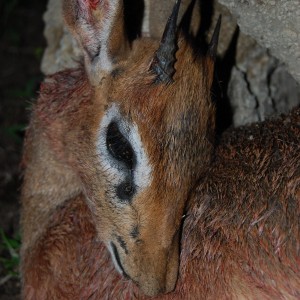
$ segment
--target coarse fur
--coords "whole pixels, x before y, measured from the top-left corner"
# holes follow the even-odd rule
[[[69,276],[61,264],[75,257],[72,251],[66,249],[75,241],[65,244],[71,224],[65,225],[62,232],[53,226],[62,208],[80,198],[89,209],[91,222],[94,226],[95,240],[103,242],[110,251],[117,270],[138,285],[144,293],[151,296],[172,291],[178,279],[180,230],[187,199],[191,188],[209,166],[213,151],[213,140],[215,108],[209,96],[213,77],[214,62],[211,56],[200,56],[180,34],[176,41],[178,48],[173,63],[176,71],[169,82],[160,82],[153,68],[155,54],[160,45],[160,41],[144,38],[135,41],[129,48],[123,29],[122,6],[123,1],[111,1],[65,0],[63,5],[66,23],[81,46],[84,54],[83,64],[76,69],[63,71],[47,78],[41,88],[41,93],[33,110],[25,141],[23,163],[25,169],[22,193],[22,260],[23,294],[25,299],[38,298],[52,298],[52,293],[61,293],[58,299],[63,298],[64,292],[71,299],[75,294],[67,294],[66,288],[56,290],[51,284],[52,279],[45,275],[45,282],[34,283],[36,277],[29,274],[45,266],[44,274],[62,274]],[[50,263],[51,256],[66,251],[70,251],[70,258],[63,254],[62,261]],[[112,123],[117,128],[110,134],[109,127]],[[82,273],[75,270],[71,281]],[[64,279],[60,277],[59,282],[63,283]]]
[[[296,108],[290,115],[262,123],[236,129],[226,132],[216,150],[216,157],[208,173],[197,185],[191,197],[189,208],[189,216],[185,226],[186,230],[186,237],[183,241],[182,274],[187,277],[184,282],[185,293],[192,295],[203,295],[203,299],[298,299],[300,295],[300,159],[300,108]],[[201,288],[197,287],[197,280],[200,284]]]
[[[175,291],[155,299],[299,299],[300,293],[300,107],[288,115],[277,119],[225,132],[215,152],[215,157],[207,173],[200,178],[190,197],[187,216],[184,223],[182,241],[180,275]],[[66,202],[49,217],[51,225],[25,261],[25,265],[33,261],[37,262],[28,271],[24,280],[32,283],[25,286],[24,294],[27,299],[146,299],[131,281],[125,280],[114,270],[106,248],[97,238],[90,211],[87,207],[83,196],[80,195]],[[49,293],[46,298],[45,291]]]

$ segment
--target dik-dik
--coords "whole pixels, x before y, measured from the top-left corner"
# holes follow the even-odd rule
[[[173,291],[179,274],[175,291],[163,297],[169,299],[226,299],[296,298],[300,296],[299,237],[300,184],[299,165],[299,110],[285,119],[227,133],[214,151],[215,108],[210,98],[214,60],[219,24],[212,39],[206,56],[200,55],[176,30],[179,0],[175,5],[161,41],[142,38],[129,45],[124,32],[121,1],[109,1],[65,0],[64,13],[67,24],[83,50],[85,60],[78,69],[63,71],[46,79],[34,109],[27,135],[23,162],[26,167],[22,195],[22,217],[23,239],[22,258],[23,296],[27,299],[124,299],[143,298],[143,293],[150,296]],[[184,223],[181,248],[179,244],[184,213],[188,215]],[[179,250],[182,254],[179,273]],[[113,263],[107,254],[108,249]]]
[[[161,41],[143,38],[129,45],[124,30],[122,1],[114,0],[91,1],[83,0],[67,0],[62,3],[66,23],[81,47],[84,55],[84,63],[78,69],[61,72],[47,79],[41,89],[41,93],[33,112],[25,143],[24,163],[26,167],[22,192],[22,227],[23,243],[22,250],[23,264],[22,271],[25,277],[35,260],[31,254],[44,237],[47,228],[51,227],[50,216],[68,202],[82,194],[91,213],[91,217],[97,232],[97,236],[107,247],[117,270],[137,284],[148,296],[173,290],[178,276],[180,228],[187,198],[191,187],[208,166],[213,148],[214,108],[210,99],[210,89],[213,77],[214,53],[216,46],[216,36],[212,42],[208,56],[203,57],[193,50],[183,38],[177,38],[176,22],[179,8],[178,0],[168,21]]]

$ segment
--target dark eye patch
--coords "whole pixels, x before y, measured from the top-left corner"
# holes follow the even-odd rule
[[[117,186],[116,192],[119,199],[123,201],[130,201],[134,195],[136,191],[134,186],[132,182],[128,180],[129,181],[126,181]]]
[[[135,155],[130,143],[124,136],[120,131],[118,126],[116,122],[111,122],[109,125],[107,130],[106,143],[107,148],[110,154],[117,160],[124,163],[128,169],[132,170],[134,166],[135,160]]]

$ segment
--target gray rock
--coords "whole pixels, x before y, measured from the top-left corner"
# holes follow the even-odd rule
[[[300,0],[219,0],[219,2],[226,6],[233,14],[237,18],[237,22],[243,32],[252,36],[260,45],[269,49],[273,55],[286,64],[289,71],[299,83],[300,81]]]
[[[231,79],[228,88],[228,92],[231,96],[230,101],[232,107],[233,113],[233,122],[236,127],[243,124],[247,124],[252,122],[259,121],[259,115],[256,109],[257,105],[257,98],[253,95],[245,78],[245,74],[241,70],[236,67],[234,67],[231,74]],[[244,101],[240,101],[241,98]],[[235,88],[238,86],[240,88]]]
[[[292,76],[287,72],[285,66],[269,54],[267,50],[256,44],[248,53],[244,60],[239,61],[233,69],[227,93],[231,103],[233,112],[233,122],[234,126],[244,125],[256,121],[262,121],[271,116],[276,114],[288,112],[293,107],[300,103],[300,90],[299,86]]]
[[[273,101],[276,105],[276,113],[286,113],[294,107],[300,104],[300,89],[299,84],[294,81],[290,74],[286,72],[285,65],[279,64],[276,69],[275,68],[270,76],[270,94]]]
[[[44,15],[45,27],[44,34],[47,41],[47,47],[44,53],[41,66],[41,69],[44,74],[48,75],[67,68],[71,68],[76,66],[81,54],[81,52],[75,40],[71,36],[64,24],[62,14],[62,0],[49,0],[46,13]]]

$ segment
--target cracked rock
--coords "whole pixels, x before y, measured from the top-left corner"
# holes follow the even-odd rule
[[[219,0],[219,2],[227,7],[236,18],[241,29],[244,33],[252,36],[260,45],[269,49],[273,55],[286,64],[289,71],[299,83],[300,81],[300,0],[287,0],[289,1],[278,0]]]
[[[231,77],[227,93],[231,103],[233,112],[233,123],[235,127],[257,121],[262,121],[271,116],[281,113],[287,112],[298,104],[300,100],[300,89],[298,84],[286,70],[284,65],[270,55],[266,49],[256,45],[248,54],[245,58],[237,63],[232,70]]]

